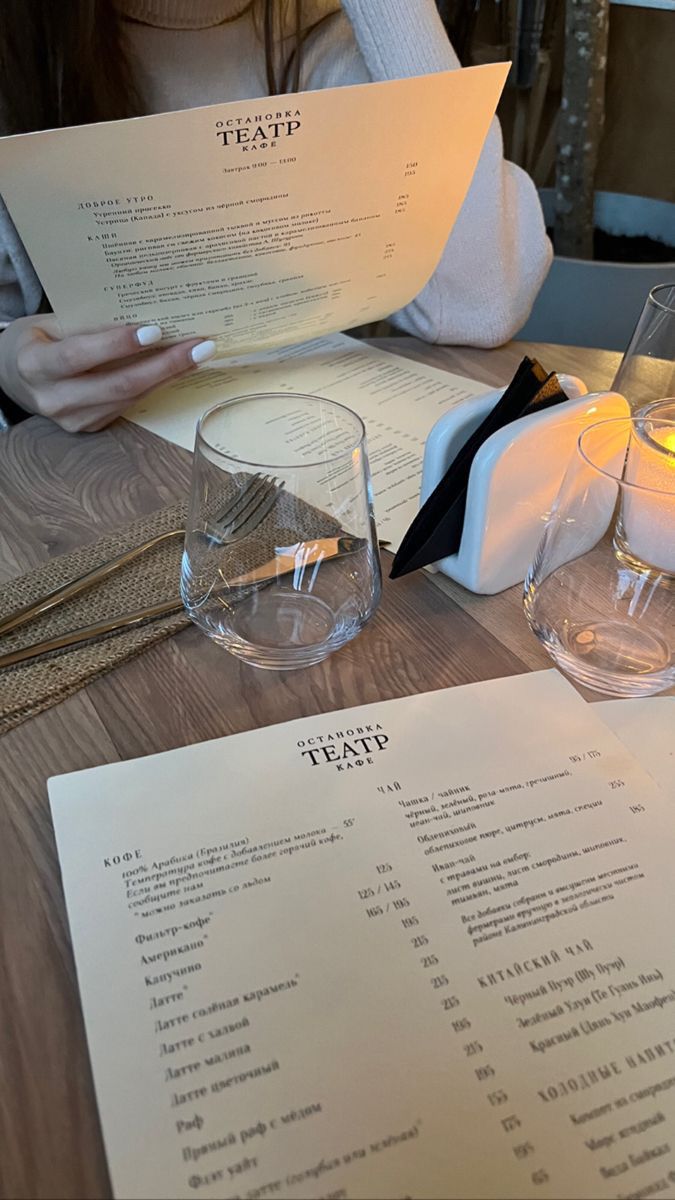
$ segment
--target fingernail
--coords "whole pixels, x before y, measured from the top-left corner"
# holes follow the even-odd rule
[[[193,347],[190,353],[192,360],[195,364],[201,363],[213,357],[216,352],[216,343],[212,340],[207,340]]]
[[[141,346],[146,346],[154,344],[161,340],[162,336],[161,328],[157,325],[152,324],[147,326],[139,327],[136,331],[136,336],[138,341]]]

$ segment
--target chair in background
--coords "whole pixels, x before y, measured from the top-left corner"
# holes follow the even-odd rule
[[[515,339],[624,351],[629,341],[650,289],[660,283],[675,282],[675,264],[661,263],[635,264],[593,262],[562,258],[555,258],[528,320]]]
[[[671,254],[669,247],[675,247],[675,204],[643,197],[597,191],[595,199],[595,224],[598,229],[619,239],[645,238],[664,251],[657,262],[624,262],[580,259],[556,256],[527,321],[517,335],[517,339],[557,343],[623,351],[628,343],[649,291],[660,283],[675,283],[675,250]],[[542,188],[540,192],[545,221],[549,230],[553,224],[553,189]]]

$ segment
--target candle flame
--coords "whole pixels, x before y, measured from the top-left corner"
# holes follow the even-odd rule
[[[652,440],[657,443],[670,453],[675,455],[675,430],[658,430],[651,433]]]

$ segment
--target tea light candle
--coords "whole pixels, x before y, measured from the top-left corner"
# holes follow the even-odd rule
[[[675,421],[665,418],[675,414],[673,402],[651,406],[634,425],[626,462],[625,481],[635,486],[625,489],[622,513],[623,530],[628,549],[634,557],[664,573],[675,575]]]

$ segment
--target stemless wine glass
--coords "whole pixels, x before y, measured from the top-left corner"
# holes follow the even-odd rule
[[[611,389],[624,396],[633,412],[641,410],[645,405],[658,398],[675,395],[675,283],[655,286],[650,292],[620,365]]]
[[[524,606],[531,629],[563,671],[587,687],[613,696],[647,696],[666,690],[675,684],[675,421],[664,418],[658,405],[640,416],[601,420],[582,431],[525,583]]]
[[[216,405],[201,418],[197,430],[181,582],[182,599],[190,618],[212,639],[238,657],[262,668],[290,669],[315,664],[356,636],[375,611],[381,595],[381,576],[372,505],[372,495],[364,426],[360,418],[342,405],[316,396],[268,393],[244,395]]]

